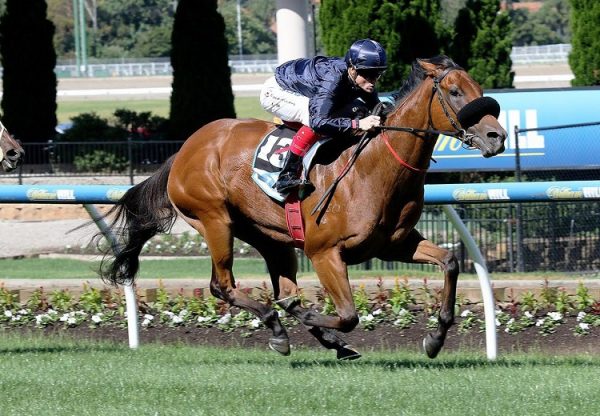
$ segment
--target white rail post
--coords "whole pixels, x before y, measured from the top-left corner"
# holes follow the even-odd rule
[[[123,286],[125,295],[127,316],[129,347],[135,350],[139,345],[139,332],[137,310],[137,304],[134,289],[131,281]],[[85,209],[103,234],[110,243],[113,251],[116,255],[117,247],[117,243],[116,238],[106,223],[103,218],[94,205],[90,204],[84,204]]]
[[[489,360],[495,360],[497,357],[497,342],[495,312],[495,302],[488,272],[484,259],[474,240],[454,208],[450,205],[443,205],[443,209],[449,219],[459,234],[466,247],[469,254],[473,260],[480,284],[484,306],[486,337],[486,346],[487,356]]]

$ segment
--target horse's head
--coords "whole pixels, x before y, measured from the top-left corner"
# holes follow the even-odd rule
[[[9,172],[17,168],[22,161],[25,152],[19,143],[19,142],[14,139],[2,123],[0,121],[0,160],[2,168],[5,172]]]
[[[479,149],[483,156],[487,158],[501,153],[505,150],[504,143],[507,137],[507,132],[499,123],[497,118],[500,111],[499,105],[492,97],[483,97],[483,92],[481,86],[469,76],[467,72],[447,57],[442,56],[428,60],[417,60],[417,64],[421,67],[426,76],[431,78],[433,82],[433,91],[430,101],[429,109],[430,127],[438,129],[445,129],[457,132],[453,135],[461,140],[466,146]]]

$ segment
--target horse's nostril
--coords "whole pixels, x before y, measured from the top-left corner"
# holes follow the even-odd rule
[[[7,159],[13,162],[20,161],[21,158],[23,157],[24,153],[23,151],[13,150],[15,149],[11,149],[6,152],[6,159]]]

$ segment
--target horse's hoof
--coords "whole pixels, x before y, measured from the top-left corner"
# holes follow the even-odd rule
[[[430,334],[427,334],[423,341],[423,348],[428,357],[433,359],[437,356],[443,345],[443,340],[442,342],[434,337]]]
[[[351,346],[350,345],[346,345],[337,350],[337,359],[340,360],[355,360],[361,358],[361,354]]]
[[[290,348],[289,339],[271,338],[269,340],[269,344],[268,344],[271,349],[281,354],[282,355],[286,356],[290,355]]]

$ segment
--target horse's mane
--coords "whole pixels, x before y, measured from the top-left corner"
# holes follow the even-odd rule
[[[396,103],[401,103],[408,95],[412,91],[426,78],[426,73],[416,59],[412,64],[412,70],[400,89],[392,94],[393,97]],[[461,68],[453,60],[445,55],[439,55],[428,59],[419,59],[421,60],[442,67],[443,69],[452,68]]]

